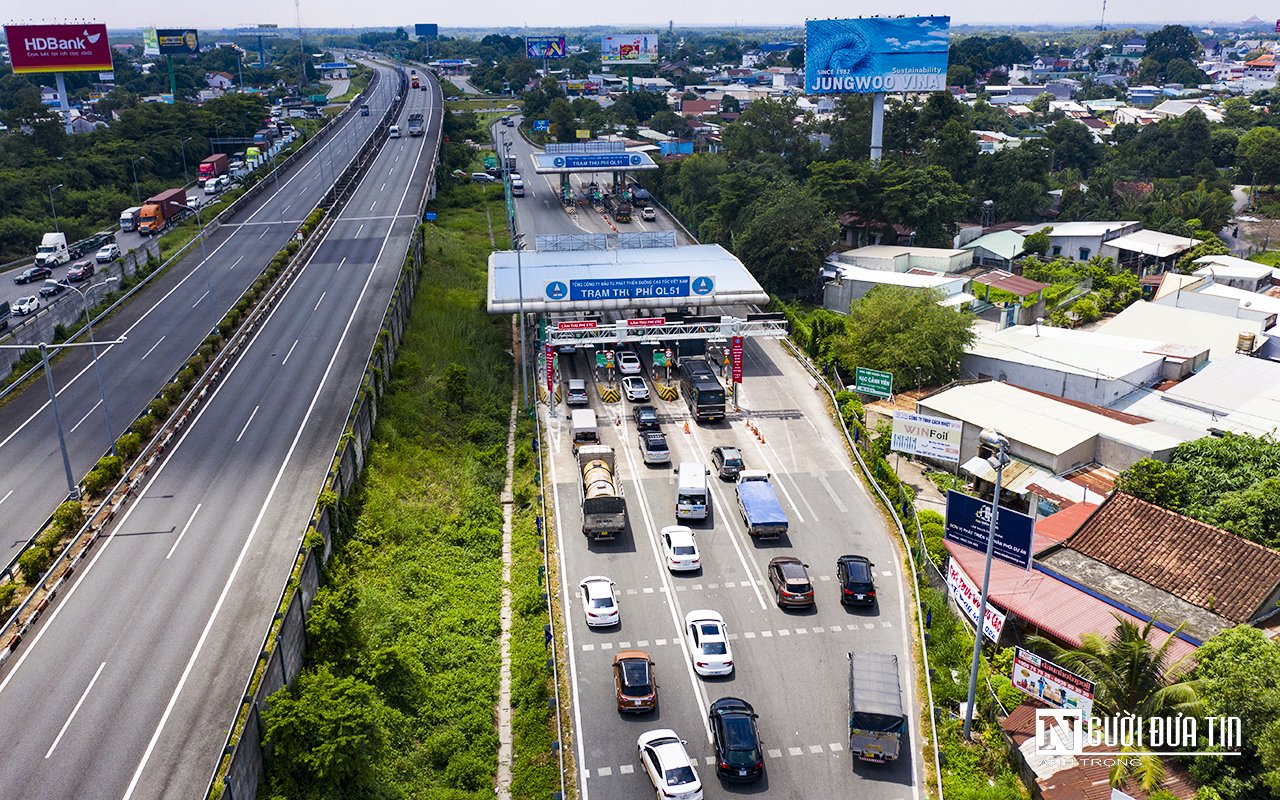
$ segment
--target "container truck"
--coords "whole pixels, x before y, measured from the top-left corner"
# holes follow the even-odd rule
[[[577,447],[576,459],[580,476],[579,485],[583,519],[582,533],[591,540],[610,539],[625,530],[627,518],[626,506],[620,479],[617,473],[615,452],[611,447],[599,445],[586,445]]]
[[[208,179],[219,177],[227,173],[229,161],[227,154],[223,153],[219,153],[210,156],[201,161],[198,167],[198,185],[203,187]]]
[[[897,656],[871,652],[848,653],[850,663],[849,686],[849,751],[863,761],[884,762],[896,760],[899,755],[902,738],[908,729],[907,718],[903,710]]]
[[[138,222],[138,218],[141,210],[141,206],[136,206],[125,209],[121,214],[119,220],[120,229],[124,232],[128,232],[136,230]]]
[[[185,189],[180,187],[167,190],[148,199],[140,211],[137,229],[140,235],[158,235],[182,217],[188,209]]]
[[[408,118],[408,131],[410,136],[422,136],[424,131],[423,124],[423,114],[419,113],[411,113]]]
[[[52,268],[70,261],[71,257],[65,234],[58,232],[44,234],[35,254],[34,262],[36,266]]]
[[[788,521],[771,484],[769,473],[759,470],[742,470],[737,477],[737,496],[740,513],[750,535],[759,538],[775,538],[788,533]]]

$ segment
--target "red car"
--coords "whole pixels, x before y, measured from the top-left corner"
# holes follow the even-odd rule
[[[85,280],[91,277],[95,274],[95,263],[91,260],[86,260],[76,263],[68,269],[66,280],[70,282],[76,282]]]

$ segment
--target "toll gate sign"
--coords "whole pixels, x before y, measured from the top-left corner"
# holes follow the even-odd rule
[[[555,348],[551,345],[545,345],[545,368],[547,384],[547,389],[549,396],[549,403],[554,406],[555,378]]]
[[[733,336],[731,342],[730,354],[731,366],[732,382],[739,385],[742,381],[743,367],[743,337],[739,336]]]

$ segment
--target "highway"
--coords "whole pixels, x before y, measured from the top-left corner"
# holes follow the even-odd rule
[[[670,727],[686,740],[708,798],[760,792],[783,798],[861,797],[871,800],[919,800],[922,777],[910,637],[914,619],[899,552],[878,508],[851,469],[844,443],[810,377],[777,341],[746,340],[740,412],[719,423],[694,424],[684,403],[652,399],[671,449],[671,465],[645,466],[638,448],[631,403],[605,404],[591,392],[604,443],[617,449],[629,517],[629,530],[612,543],[591,543],[582,536],[578,481],[565,405],[550,419],[547,443],[572,694],[578,781],[583,800],[649,796],[652,790],[637,757],[636,738],[642,731]],[[658,544],[661,527],[676,524],[674,467],[683,461],[710,464],[709,450],[716,445],[737,445],[749,467],[770,471],[791,526],[788,535],[776,541],[751,540],[738,514],[734,486],[711,475],[712,515],[706,524],[692,523],[704,566],[697,573],[668,573]],[[855,761],[848,751],[848,652],[856,650],[897,654],[913,740],[898,761],[882,766]],[[764,744],[766,776],[759,784],[731,787],[717,781],[706,717],[710,703],[725,696],[742,697],[755,707]],[[715,609],[726,618],[736,671],[728,678],[698,678],[682,635],[684,614],[695,609]],[[660,695],[658,712],[623,717],[615,708],[612,656],[630,647],[646,650],[655,662]],[[594,219],[569,218],[555,202],[554,185],[534,176],[522,141],[518,165],[535,192],[516,201],[518,223],[527,234],[601,232]],[[779,610],[766,577],[768,560],[779,555],[796,555],[806,562],[815,587],[816,609],[805,612]],[[840,603],[835,561],[842,554],[862,554],[874,561],[879,603],[871,610],[845,609]],[[605,575],[616,583],[622,623],[614,628],[587,628],[577,583],[589,575]],[[563,378],[594,379],[585,352],[560,356]],[[759,428],[760,438],[745,426],[748,419]],[[642,352],[641,363],[652,364],[650,353]]]
[[[167,798],[200,796],[213,769],[308,520],[394,286],[434,164],[442,103],[435,83],[431,92],[410,92],[400,123],[414,110],[429,113],[427,136],[388,141],[337,221],[229,372],[161,461],[53,610],[18,652],[0,681],[0,726],[11,732],[10,746],[0,757],[0,781],[6,796],[29,798]]]
[[[73,348],[52,365],[73,476],[80,479],[142,410],[258,275],[275,252],[289,240],[307,214],[369,135],[397,92],[398,81],[393,71],[382,67],[368,117],[350,115],[341,128],[284,175],[268,180],[266,189],[233,223],[222,226],[206,240],[204,261],[199,247],[94,331],[100,341],[126,336],[126,342],[98,349],[114,437],[109,437],[89,348]],[[6,466],[0,477],[0,528],[7,532],[0,544],[0,556],[6,564],[68,494],[45,382],[33,382],[0,408],[0,462]]]

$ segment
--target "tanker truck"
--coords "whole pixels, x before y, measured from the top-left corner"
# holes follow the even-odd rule
[[[625,530],[627,521],[626,506],[620,479],[616,470],[616,459],[614,451],[611,447],[599,445],[587,445],[578,447],[576,456],[580,479],[579,485],[583,520],[583,534],[591,540],[611,539]]]

